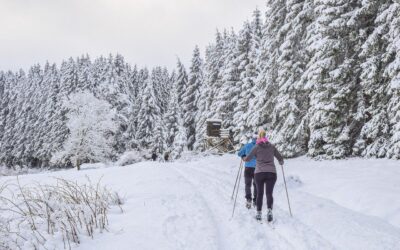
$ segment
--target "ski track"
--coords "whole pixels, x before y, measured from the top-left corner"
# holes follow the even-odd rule
[[[214,200],[210,201],[210,197],[204,198],[209,204],[210,210],[210,216],[214,216],[219,219],[218,221],[220,237],[224,238],[224,241],[220,249],[243,249],[247,248],[254,249],[265,249],[265,246],[270,244],[268,242],[264,242],[263,246],[260,248],[253,248],[255,247],[250,245],[255,242],[261,244],[260,240],[264,240],[260,234],[255,236],[260,236],[257,241],[254,240],[254,236],[251,230],[243,230],[243,226],[248,226],[246,225],[233,225],[236,227],[230,227],[233,221],[230,218],[231,209],[221,206],[221,204],[223,201],[223,197],[217,198],[217,202],[215,199],[215,195],[213,195]],[[202,194],[205,187],[209,183],[209,179],[206,179],[199,182],[198,178],[194,179],[189,177],[194,176],[184,172],[184,168],[187,166],[182,165],[178,167],[172,167],[175,171],[194,187],[198,195],[204,197]],[[243,244],[243,238],[247,239],[245,244]],[[205,192],[208,194],[212,194],[212,192]],[[239,234],[236,232],[241,232]],[[213,190],[217,191],[218,189]]]
[[[277,219],[275,226],[275,235],[271,235],[269,232],[265,234],[259,231],[249,228],[250,231],[255,231],[258,239],[264,237],[268,238],[269,247],[272,249],[400,249],[400,230],[379,218],[363,214],[341,206],[329,200],[296,190],[296,188],[288,189],[291,194],[292,206],[295,218],[290,218],[288,213],[275,204],[274,215]],[[213,165],[205,166],[194,163],[189,166],[181,166],[181,169],[186,169],[196,172],[195,174],[191,173],[191,176],[196,175],[196,179],[202,179],[199,183],[207,183],[211,185],[202,185],[203,189],[208,189],[212,186],[219,194],[222,200],[230,199],[239,163],[234,172],[233,168],[225,168],[223,172],[219,166]],[[245,210],[243,201],[244,185],[242,180],[240,186],[236,216],[242,220],[242,224],[247,223]],[[274,193],[275,203],[286,204],[286,195],[284,190],[283,183],[278,181]],[[270,243],[273,238],[277,240],[281,240],[285,242],[286,246],[282,247],[282,241],[277,244]],[[251,218],[256,214],[252,208],[252,214],[246,216]],[[215,195],[215,191],[206,193]],[[296,211],[301,211],[301,213],[296,214]],[[249,224],[255,224],[252,220]],[[199,174],[205,177],[200,178]],[[259,249],[265,249],[265,246]]]
[[[189,249],[222,249],[221,244],[221,238],[218,229],[218,225],[209,210],[208,206],[203,197],[196,192],[193,192],[194,187],[184,177],[178,176],[164,168],[162,170],[167,178],[163,180],[167,183],[176,183],[179,188],[174,195],[169,195],[161,200],[161,209],[160,213],[164,214],[164,217],[160,219],[160,223],[162,230],[163,237],[166,241],[167,245],[163,245],[164,249],[182,250]]]
[[[276,217],[279,217],[279,223],[276,224],[280,226],[278,227],[275,226],[275,230],[280,240],[283,240],[292,246],[293,249],[318,249],[321,245],[325,245],[325,249],[331,249],[333,246],[320,236],[317,232],[312,230],[304,224],[300,223],[294,219],[289,218],[289,214],[280,209],[277,205],[274,211]],[[248,210],[244,208],[243,199],[244,190],[242,180],[240,187],[240,191],[242,197],[238,198],[237,210],[243,210],[246,212],[251,212],[251,218],[255,217],[255,213],[254,209]],[[209,172],[195,168],[190,169],[203,174],[210,179],[215,178]],[[223,183],[228,183],[232,176],[222,175],[220,176],[225,176]],[[226,192],[223,194],[220,195],[226,198],[228,190],[227,185],[224,185]],[[217,185],[221,184],[221,180],[216,180]],[[247,216],[242,211],[242,216]],[[251,224],[255,224],[252,219]],[[232,188],[234,184],[233,182]],[[265,203],[265,197],[264,200]]]
[[[200,201],[201,205],[195,206],[194,207],[203,207],[198,212],[192,213],[194,211],[189,211],[193,208],[193,204],[189,204],[187,208],[190,214],[186,217],[188,218],[183,218],[184,220],[189,218],[192,216],[197,216],[197,213],[200,212],[208,218],[212,223],[211,228],[196,228],[196,230],[206,230],[214,229],[213,241],[216,241],[216,245],[217,249],[226,249],[223,247],[227,244],[223,242],[224,238],[225,237],[221,237],[220,229],[219,225],[215,219],[213,214],[208,204],[202,194],[198,191],[196,186],[177,170],[176,171],[179,175],[180,179],[182,180],[190,186],[190,190],[196,195],[191,200],[196,199]],[[171,218],[175,218],[173,220],[165,221],[164,223],[166,226],[171,225],[176,229],[180,227],[181,223],[170,223],[175,221],[179,218],[176,214]],[[187,249],[191,246],[192,247],[197,244],[188,245],[190,246],[185,246],[186,238],[178,237],[174,237],[179,239],[180,246],[184,246],[179,249]],[[177,211],[175,204],[175,207],[171,207],[170,211]],[[172,230],[172,234],[175,234],[176,230]],[[195,224],[195,220],[194,223],[187,223],[190,224]]]
[[[264,217],[264,222],[262,226],[254,220],[255,213],[254,209],[249,210],[243,206],[243,180],[240,186],[240,190],[238,196],[238,203],[237,201],[235,216],[231,222],[239,223],[239,230],[245,231],[239,234],[240,238],[244,235],[251,236],[246,238],[246,244],[238,249],[243,249],[242,247],[248,247],[254,244],[254,237],[251,232],[255,232],[256,237],[258,242],[257,246],[253,246],[249,249],[334,249],[333,245],[307,226],[294,219],[289,218],[289,214],[283,211],[279,208],[275,209],[275,216],[279,217],[279,221],[273,230]],[[201,185],[203,191],[207,189],[207,194],[217,195],[213,200],[218,202],[219,207],[223,202],[225,206],[225,211],[222,211],[222,216],[230,216],[232,210],[233,202],[229,202],[232,192],[233,185],[228,185],[232,176],[225,174],[220,171],[216,175],[214,169],[211,171],[204,171],[204,168],[191,167],[187,166],[182,166],[179,168],[181,171],[189,169],[192,173],[188,176],[196,176],[197,185]],[[205,177],[200,178],[200,174]],[[228,250],[233,248],[224,248]]]

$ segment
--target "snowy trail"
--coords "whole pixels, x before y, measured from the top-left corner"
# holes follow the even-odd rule
[[[287,213],[278,208],[276,210],[276,215],[279,219],[274,230],[271,229],[269,225],[259,225],[254,219],[255,214],[254,209],[250,210],[244,208],[243,197],[238,197],[238,202],[235,217],[227,222],[226,220],[220,221],[226,223],[225,228],[233,227],[237,228],[234,232],[230,232],[226,235],[234,240],[241,237],[241,241],[226,249],[243,249],[247,247],[251,249],[266,249],[266,245],[271,249],[333,249],[332,244],[323,238],[316,232],[312,230],[307,226],[294,219],[291,219]],[[183,174],[184,171],[190,179],[192,175],[197,177],[192,178],[201,191],[208,194],[209,203],[216,207],[215,212],[219,212],[221,218],[230,218],[233,203],[230,199],[234,181],[231,181],[233,176],[214,169],[219,166],[213,166],[209,169],[206,167],[199,168],[200,166],[177,166],[173,168]],[[240,195],[243,196],[243,184],[240,187]],[[254,236],[255,234],[258,242],[255,245]]]
[[[182,165],[171,167],[184,178],[188,182],[194,187],[194,190],[199,196],[206,197],[202,194],[206,194],[207,198],[207,201],[210,213],[209,216],[217,217],[220,229],[220,233],[223,238],[225,242],[222,249],[242,249],[250,244],[255,241],[253,236],[244,230],[237,231],[240,229],[240,225],[234,224],[232,228],[226,225],[231,224],[230,221],[230,206],[223,205],[223,197],[217,197],[221,194],[214,195],[213,192],[217,192],[219,193],[215,186],[215,184],[211,183],[209,179],[200,179],[196,173],[189,174],[184,170],[188,170],[190,168],[183,169]],[[241,242],[235,242],[239,238]],[[196,176],[196,178],[192,178],[192,176]],[[268,241],[264,243],[268,245]]]
[[[94,180],[103,177],[103,183],[125,196],[124,213],[113,209],[109,215],[109,232],[95,235],[94,239],[82,237],[82,243],[75,249],[150,249],[182,250],[187,249],[235,250],[249,249],[400,249],[400,227],[395,219],[400,217],[394,211],[398,211],[396,178],[389,179],[386,186],[380,186],[380,192],[385,194],[381,199],[381,207],[388,207],[388,211],[377,211],[377,205],[373,206],[374,210],[363,213],[358,206],[341,197],[350,195],[364,204],[368,204],[371,199],[356,191],[348,195],[348,190],[377,190],[376,186],[369,187],[368,178],[377,179],[373,171],[370,176],[365,174],[361,177],[365,182],[364,187],[356,177],[351,182],[339,177],[342,173],[340,167],[324,168],[304,166],[304,158],[288,160],[286,165],[289,191],[294,217],[289,217],[281,172],[278,170],[278,180],[274,193],[274,215],[276,219],[275,230],[266,223],[260,224],[254,220],[255,211],[246,209],[244,199],[244,184],[242,179],[240,186],[235,216],[231,220],[232,206],[231,195],[239,164],[239,159],[231,154],[221,157],[211,156],[187,162],[162,163],[156,162],[144,162],[124,167],[114,167],[98,168],[91,166],[79,172],[72,170],[19,176],[21,183],[28,184],[37,181],[44,183],[54,181],[54,176],[72,180],[85,181],[87,176]],[[335,176],[335,183],[328,185],[328,179],[319,180],[325,175]],[[398,172],[397,168],[387,167],[387,176]],[[1,177],[0,182],[15,181],[15,177]],[[343,162],[346,166],[354,162]],[[381,216],[371,216],[374,212]],[[335,188],[345,185],[344,189]]]
[[[290,219],[288,212],[282,210],[279,205],[281,204],[285,205],[286,199],[283,187],[282,179],[279,175],[277,186],[275,190],[275,205],[275,215],[280,219],[275,229],[282,237],[288,239],[298,249],[316,249],[320,248],[327,249],[333,246],[340,249],[399,249],[400,245],[400,229],[391,225],[380,219],[372,216],[362,214],[353,210],[345,208],[332,201],[294,189],[290,190],[291,194],[292,204],[294,211],[301,211],[301,213],[295,214],[295,219]],[[185,168],[179,169],[194,171],[201,174],[206,177],[201,182],[207,182],[207,179],[214,179],[214,183],[220,183],[214,188],[218,189],[221,183],[225,186],[233,187],[234,179],[233,173],[224,167],[225,171],[219,170],[218,166],[209,165],[207,166],[197,166],[194,164]],[[245,210],[242,196],[239,200],[238,210],[241,210],[240,219],[244,215],[243,210]],[[230,195],[229,190],[226,190],[222,196],[228,197]],[[244,194],[243,185],[241,185],[241,194]],[[278,175],[282,174],[278,170]]]
[[[107,240],[99,239],[99,244],[93,244],[89,241],[79,247],[81,249],[159,249],[161,244],[162,249],[224,249],[223,238],[220,234],[218,228],[218,224],[203,197],[193,190],[194,186],[184,178],[164,166],[158,166],[154,163],[146,163],[152,166],[147,166],[142,169],[136,169],[138,174],[144,178],[141,181],[130,185],[129,196],[125,205],[127,213],[118,215],[121,221],[118,224],[124,232],[116,237],[104,235],[111,238]],[[119,231],[116,227],[112,225],[113,231]]]

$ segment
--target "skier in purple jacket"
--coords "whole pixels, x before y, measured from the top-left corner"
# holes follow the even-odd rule
[[[273,191],[277,178],[277,174],[276,168],[274,162],[274,156],[278,159],[280,165],[284,164],[283,158],[277,149],[267,140],[265,131],[263,129],[259,134],[256,145],[247,156],[242,159],[245,161],[250,161],[254,157],[256,157],[256,161],[255,178],[257,194],[257,212],[256,219],[261,221],[262,215],[262,209],[264,190],[264,186],[267,200],[268,211],[267,218],[269,222],[273,220],[272,210],[273,204]]]

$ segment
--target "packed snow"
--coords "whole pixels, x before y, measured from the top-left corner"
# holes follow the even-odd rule
[[[246,209],[244,198],[244,183],[241,181],[235,216],[231,218],[233,203],[231,196],[240,160],[233,155],[199,157],[172,162],[142,162],[120,167],[113,167],[107,164],[82,165],[82,171],[70,170],[24,175],[19,176],[20,184],[43,183],[53,183],[56,177],[84,182],[87,176],[94,180],[102,178],[102,183],[112,190],[117,191],[124,197],[123,214],[118,210],[111,210],[108,232],[96,234],[93,240],[85,236],[76,249],[399,249],[400,245],[400,184],[398,180],[400,170],[398,161],[382,160],[353,159],[336,161],[315,161],[305,157],[287,160],[284,167],[293,214],[293,218],[290,217],[283,183],[282,172],[278,170],[278,181],[274,191],[274,213],[276,220],[273,228],[267,223],[260,224],[254,219],[255,211]],[[0,183],[17,181],[14,175],[0,178]],[[62,248],[62,242],[57,246]]]

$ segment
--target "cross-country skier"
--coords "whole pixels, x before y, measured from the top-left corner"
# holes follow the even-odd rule
[[[169,158],[169,152],[165,152],[164,155],[164,161],[167,162],[168,162]]]
[[[156,161],[157,157],[157,156],[156,152],[153,152],[151,156],[152,160],[155,161]]]
[[[269,222],[273,220],[272,210],[273,206],[273,191],[277,178],[277,173],[276,168],[274,162],[274,156],[278,159],[280,165],[284,164],[283,158],[274,145],[271,144],[266,137],[266,133],[264,130],[260,130],[257,141],[256,140],[256,145],[251,151],[243,160],[247,162],[251,161],[256,156],[256,161],[255,178],[257,194],[257,199],[256,203],[257,207],[257,212],[256,219],[261,221],[262,215],[262,209],[264,189],[265,188],[268,210],[267,218]]]
[[[253,204],[255,207],[257,197],[256,184],[254,178],[254,173],[256,165],[256,159],[254,156],[250,161],[246,162],[245,163],[244,174],[245,186],[245,190],[246,206],[249,210],[251,208],[252,200],[252,192],[251,187],[253,183]],[[246,144],[242,147],[238,153],[238,156],[242,158],[246,156],[247,154],[248,156],[255,145],[256,145],[257,133],[255,133],[252,137],[252,138],[251,142]]]

